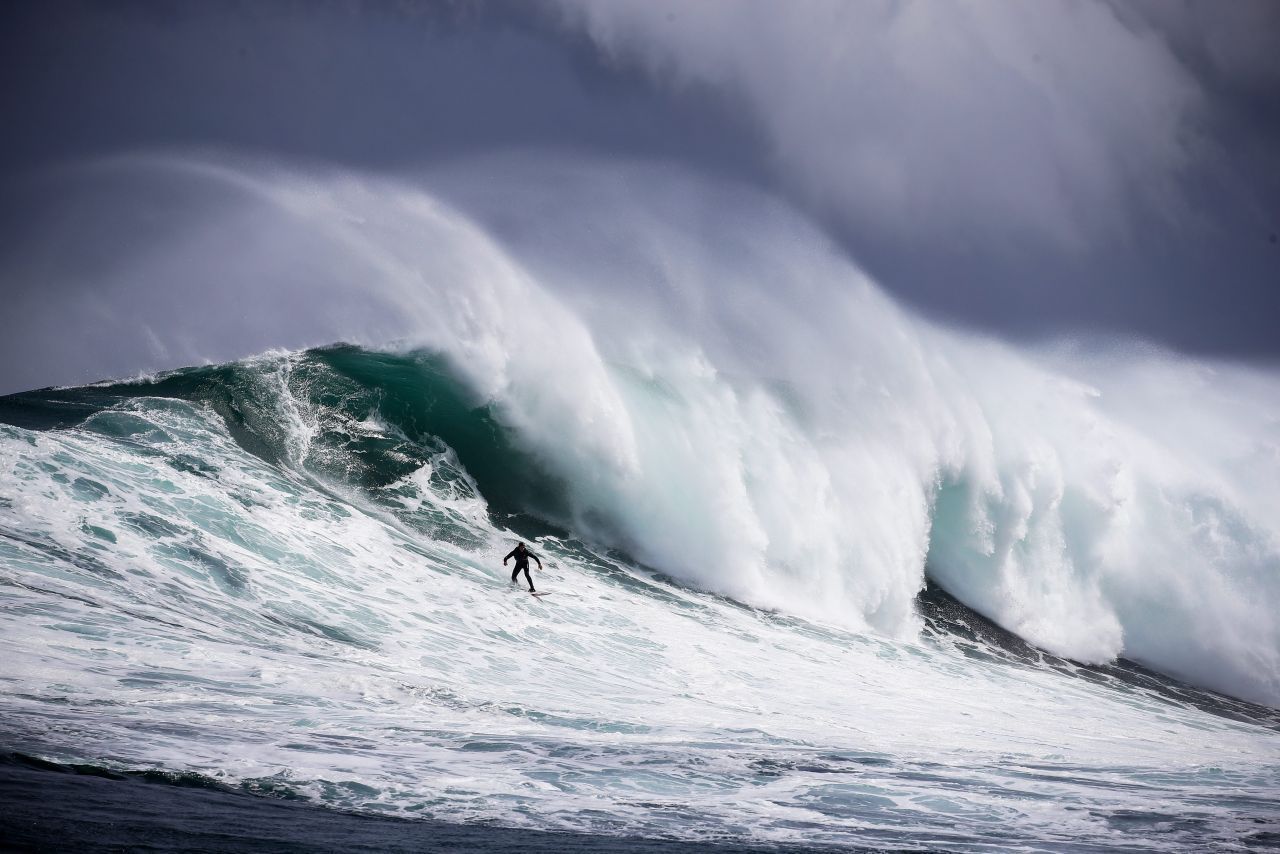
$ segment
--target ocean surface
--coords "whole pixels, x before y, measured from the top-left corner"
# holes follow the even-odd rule
[[[1032,393],[1046,426],[1015,455],[974,461],[953,429],[928,466],[900,449],[924,441],[879,401],[902,399],[891,377],[865,378],[834,416],[817,410],[806,386],[694,365],[675,373],[610,356],[589,364],[575,386],[589,406],[516,374],[488,387],[459,352],[335,345],[74,388],[46,389],[0,398],[0,826],[14,846],[34,848],[264,850],[745,850],[812,847],[948,851],[1237,851],[1280,845],[1280,737],[1273,615],[1277,544],[1261,481],[1277,471],[1262,438],[1227,465],[1208,452],[1163,478],[1148,477],[1167,438],[1154,403],[1079,427]],[[501,558],[522,539],[542,558],[537,598],[511,583]],[[993,431],[1025,427],[1025,415],[1004,411]],[[990,401],[1030,368],[991,381]],[[1219,395],[1258,380],[1224,375]],[[973,408],[954,418],[972,435]]]

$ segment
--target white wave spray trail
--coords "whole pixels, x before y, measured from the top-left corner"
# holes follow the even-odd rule
[[[339,805],[592,830],[869,842],[899,831],[983,848],[1023,839],[1108,845],[1115,815],[1170,798],[1204,819],[1168,844],[1221,844],[1238,836],[1237,815],[1275,795],[1273,727],[1217,715],[1074,665],[1019,662],[929,629],[917,599],[928,580],[1041,650],[1086,666],[1126,658],[1189,683],[1280,706],[1280,379],[1268,370],[1197,361],[1145,347],[1031,349],[975,338],[908,315],[813,227],[758,194],[654,166],[502,158],[408,180],[146,157],[100,164],[79,176],[94,187],[182,185],[193,232],[117,263],[83,289],[118,308],[103,335],[136,335],[157,361],[226,356],[226,317],[199,309],[206,302],[244,306],[271,341],[239,337],[232,346],[315,345],[343,339],[383,350],[272,354],[233,368],[236,395],[167,394],[174,379],[147,380],[63,430],[3,427],[0,461],[10,712],[29,721],[57,694],[87,754],[294,787]],[[463,410],[485,407],[507,450],[476,453],[398,411],[383,372],[426,384],[442,370],[458,381]],[[505,598],[499,557],[531,518],[558,526],[540,539],[558,599]],[[486,492],[500,475],[475,469],[498,457],[527,465],[538,488],[515,499]],[[219,233],[254,234],[220,265]],[[170,287],[191,280],[191,307],[164,302]],[[396,461],[395,476],[368,476],[371,458]],[[64,324],[93,301],[64,305]],[[110,704],[88,729],[86,707]]]

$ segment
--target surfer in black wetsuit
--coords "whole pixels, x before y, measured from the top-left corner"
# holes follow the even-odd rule
[[[529,558],[532,557],[538,564],[540,570],[543,568],[539,557],[528,549],[523,542],[519,542],[516,547],[503,559],[504,568],[509,559],[514,557],[515,564],[511,579],[513,583],[517,582],[519,573],[523,570],[529,585],[529,592],[534,593],[535,591],[529,569]]]

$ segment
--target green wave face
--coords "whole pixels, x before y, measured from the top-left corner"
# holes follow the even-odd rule
[[[489,404],[479,400],[454,376],[445,359],[429,353],[388,354],[341,345],[284,356],[269,356],[237,363],[183,369],[150,378],[67,389],[44,389],[0,398],[0,420],[31,430],[74,428],[93,416],[95,430],[124,437],[141,428],[121,408],[130,401],[162,399],[184,401],[215,412],[239,447],[271,465],[285,467],[328,481],[375,492],[388,487],[452,451],[450,464],[438,473],[440,485],[467,495],[478,488],[494,513],[505,515],[535,511],[551,519],[564,514],[562,486],[514,442]],[[197,468],[210,465],[193,457],[178,456],[173,464]]]

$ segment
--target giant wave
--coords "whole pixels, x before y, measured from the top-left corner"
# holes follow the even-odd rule
[[[1010,808],[1019,832],[1055,845],[1061,831],[1105,841],[1110,819],[1077,819],[1093,777],[1168,776],[1161,798],[1213,786],[1199,770],[1234,756],[1212,820],[1179,840],[1199,844],[1233,832],[1234,792],[1272,789],[1269,712],[1103,665],[1121,658],[1187,682],[1273,706],[1280,701],[1277,379],[1265,371],[1116,346],[1106,352],[1016,347],[945,329],[902,311],[814,229],[760,196],[645,165],[595,169],[542,162],[524,185],[504,175],[502,198],[432,196],[418,183],[145,158],[102,167],[110,181],[174,179],[217,187],[217,204],[189,215],[206,230],[249,222],[260,238],[229,262],[219,300],[277,313],[316,310],[273,301],[282,249],[306,233],[311,292],[325,304],[313,332],[383,343],[270,353],[250,360],[0,399],[0,502],[11,713],[50,745],[58,731],[76,733],[76,754],[225,775],[252,787],[291,785],[337,805],[596,830],[792,838],[796,827],[842,842],[873,826],[910,826],[925,839],[964,814],[971,832]],[[148,348],[168,358],[216,346],[225,317],[156,313],[157,282],[216,265],[204,238],[164,244],[97,275],[102,297],[123,308],[100,335],[146,327]],[[535,540],[554,565],[555,603],[506,598],[499,559],[515,535]],[[528,211],[554,187],[559,215],[510,220],[511,193],[522,186]],[[971,640],[984,616],[1031,646],[1010,656],[1011,641]],[[985,797],[991,786],[1058,804],[1039,813]],[[1183,736],[1185,752],[1172,767],[1162,745]]]

